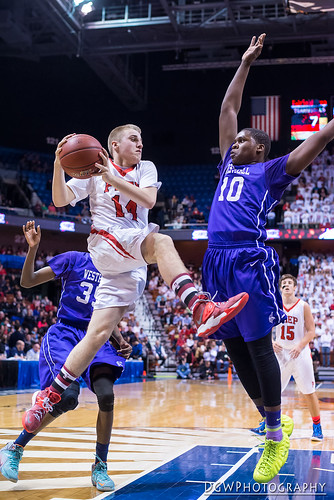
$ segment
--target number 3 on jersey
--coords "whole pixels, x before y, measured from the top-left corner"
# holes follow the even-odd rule
[[[234,202],[239,200],[242,190],[244,183],[244,177],[238,176],[232,178],[230,177],[224,177],[223,183],[222,183],[220,195],[218,199],[218,201],[224,201],[225,197],[224,198],[225,194],[224,191],[226,190],[228,182],[231,181],[227,192],[226,199],[228,201]]]
[[[279,337],[283,340],[293,340],[294,338],[294,325],[290,325],[284,324],[281,327],[281,337]]]

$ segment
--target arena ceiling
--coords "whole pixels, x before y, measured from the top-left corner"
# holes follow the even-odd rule
[[[287,8],[287,2],[282,0],[243,0],[205,1],[175,0],[129,1],[93,0],[95,10],[83,17],[79,8],[74,6],[74,0],[0,0],[0,57],[20,58],[40,61],[46,57],[65,56],[82,58],[115,94],[131,109],[144,109],[146,104],[148,71],[151,54],[159,52],[160,56],[153,59],[166,71],[206,69],[235,66],[239,64],[241,51],[248,43],[253,34],[268,33],[266,47],[259,64],[294,64],[334,62],[334,9],[324,12],[320,10],[321,5],[326,6],[326,0],[314,2],[318,8],[307,13],[291,13]]]

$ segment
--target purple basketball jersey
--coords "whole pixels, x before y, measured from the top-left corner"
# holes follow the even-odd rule
[[[213,199],[208,226],[208,238],[210,244],[229,244],[245,242],[262,242],[266,240],[266,233],[265,226],[267,214],[279,201],[285,189],[295,178],[285,172],[288,155],[265,162],[239,166],[233,166],[231,159],[231,146],[224,159],[218,166],[220,173],[220,180]]]
[[[48,264],[55,274],[55,278],[61,278],[62,285],[62,289],[57,316],[61,319],[81,323],[89,323],[92,313],[95,293],[101,279],[101,275],[97,270],[93,264],[89,253],[85,252],[70,251],[58,255],[51,259]]]

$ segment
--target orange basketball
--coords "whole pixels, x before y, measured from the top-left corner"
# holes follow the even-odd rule
[[[101,157],[99,156],[99,152],[102,152],[102,146],[98,140],[91,136],[86,134],[76,134],[69,138],[63,146],[59,156],[61,165],[65,172],[70,176],[75,178],[84,179],[90,178],[92,174],[98,172],[99,169],[95,166],[95,163],[102,163]]]

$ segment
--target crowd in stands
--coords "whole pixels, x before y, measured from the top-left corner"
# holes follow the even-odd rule
[[[287,189],[281,202],[270,215],[268,223],[270,227],[275,227],[276,222],[283,222],[285,229],[296,228],[302,228],[306,229],[311,228],[334,227],[334,149],[331,153],[327,148],[314,161]]]
[[[130,313],[122,319],[119,325],[120,330],[125,339],[130,343],[133,350],[130,358],[144,360],[144,368],[147,373],[170,366],[176,368],[184,358],[191,368],[191,377],[197,372],[201,378],[212,378],[211,368],[214,364],[220,372],[226,372],[228,359],[223,345],[219,342],[198,339],[192,318],[174,294],[161,280],[157,271],[152,269],[148,283],[148,288],[155,298],[156,308],[165,326],[165,335],[160,339],[152,340],[140,325],[134,314]],[[57,306],[47,295],[41,295],[38,290],[28,290],[20,288],[20,271],[7,270],[0,262],[0,359],[38,359],[42,339],[49,327],[56,322]],[[1,246],[0,251],[0,260],[2,255],[19,255],[24,258],[26,252],[21,248],[16,248]],[[36,257],[36,268],[40,268],[46,265],[54,254],[41,252]],[[199,271],[191,267],[195,284],[200,291],[200,276]]]
[[[47,296],[43,297],[37,294],[29,298],[20,286],[20,272],[17,270],[6,270],[0,261],[0,359],[18,359],[35,360],[39,358],[39,353],[41,341],[49,326],[56,322],[56,316],[57,308]],[[20,247],[14,249],[10,246],[7,247],[3,246],[0,249],[0,260],[2,255],[17,255],[22,257],[26,255],[25,251]],[[36,268],[43,267],[52,256],[51,254],[47,254],[41,253],[36,260]]]
[[[150,266],[147,288],[153,299],[155,311],[159,317],[164,330],[161,338],[153,339],[148,337],[133,313],[128,314],[119,324],[120,331],[133,348],[131,359],[144,360],[144,368],[147,373],[167,369],[176,370],[178,377],[182,379],[194,378],[205,379],[213,379],[233,368],[230,361],[223,342],[211,339],[203,340],[197,336],[195,326],[191,315],[171,289],[163,282],[155,266]],[[38,291],[26,290],[19,287],[20,271],[13,272],[0,264],[0,359],[38,359],[41,342],[49,326],[56,322],[57,305],[46,295],[41,295]],[[297,259],[298,287],[297,294],[309,303],[315,320],[316,336],[312,345],[314,361],[320,361],[325,366],[334,365],[334,254],[327,255],[303,252]],[[1,246],[0,255],[13,255],[26,256],[22,247]],[[45,266],[52,257],[52,253],[41,252],[36,258],[36,269]],[[190,264],[189,268],[197,290],[201,290],[200,270]]]
[[[316,334],[314,341],[314,348],[322,352],[322,362],[323,366],[330,366],[332,353],[334,352],[334,259],[334,254],[326,255],[314,253],[303,253],[298,257],[299,265],[299,271],[297,279],[298,283],[298,295],[308,302],[315,320]]]
[[[156,266],[150,266],[148,285],[148,290],[154,300],[155,308],[160,317],[164,330],[162,337],[165,355],[169,364],[176,368],[177,378],[184,379],[197,378],[210,380],[218,377],[220,373],[227,373],[229,366],[232,366],[223,342],[209,339],[202,339],[197,336],[196,329],[190,312],[186,310],[184,305],[171,289],[164,283],[157,270]],[[200,270],[191,265],[187,267],[191,273],[196,288],[201,292],[201,285]],[[163,360],[160,365],[164,364]]]
[[[188,224],[197,224],[195,225],[206,223],[205,217],[203,212],[199,210],[196,200],[193,195],[186,195],[180,200],[176,195],[172,195],[172,197],[167,198],[165,212],[166,215],[165,220],[167,224],[171,225],[173,229],[178,229],[183,227],[187,227]]]
[[[334,152],[327,148],[316,159],[286,190],[281,201],[268,215],[268,228],[273,228],[282,225],[285,229],[296,228],[317,228],[334,226]],[[91,219],[88,204],[85,199],[74,207],[55,207],[51,200],[52,174],[52,162],[42,158],[38,153],[26,153],[18,161],[17,169],[18,173],[17,181],[29,200],[35,217],[65,217],[73,216],[75,220],[89,224]],[[184,194],[178,197],[174,192],[165,192],[162,185],[159,200],[162,206],[160,215],[155,222],[177,229],[191,225],[200,225],[207,223],[207,214],[210,207],[196,200],[193,194]],[[0,205],[9,207],[22,206],[22,200],[13,193],[8,194],[8,188],[0,180]],[[39,177],[45,179],[43,188],[44,200],[39,188],[34,187],[33,182],[27,180],[27,172],[39,174]],[[178,186],[178,193],[186,193],[185,186]],[[207,172],[203,169],[203,186],[205,185]],[[0,158],[0,169],[8,167]]]
[[[25,257],[26,253],[21,247],[1,246],[0,251],[0,359],[23,360],[38,360],[41,343],[48,328],[57,321],[57,302],[50,299],[49,294],[41,295],[39,289],[23,289],[20,285],[20,269],[6,269],[1,262],[1,256],[13,255]],[[146,335],[140,327],[133,314],[129,314],[120,322],[120,330],[133,346],[133,359],[143,359],[145,355],[145,347],[148,342]],[[36,269],[44,267],[53,256],[52,252],[46,253],[42,251],[37,254],[35,265]],[[135,347],[137,342],[140,344],[140,349]],[[151,356],[151,347],[148,352]]]
[[[286,229],[296,228],[301,229],[329,227],[334,227],[334,150],[325,149],[314,161],[286,190],[281,201],[268,215],[268,228],[276,228],[280,224]],[[175,194],[167,199],[166,220],[174,229],[178,229],[187,224],[198,224],[207,222],[203,213],[198,210],[196,201],[193,196],[186,195],[179,200]]]
[[[155,268],[151,266],[151,272],[148,284],[148,289],[153,298],[165,332],[166,351],[169,357],[175,360],[178,378],[192,378],[196,377],[209,379],[216,378],[221,373],[226,373],[230,362],[223,342],[216,340],[202,340],[196,336],[196,330],[190,314],[185,308],[173,291],[166,286]],[[309,303],[315,321],[316,333],[313,346],[315,359],[320,358],[324,367],[334,363],[334,254],[327,255],[303,252],[297,259],[295,267],[293,260],[291,267],[283,268],[283,273],[290,272],[293,266],[298,274],[298,284],[297,295]],[[200,291],[200,270],[189,266],[196,287]],[[288,267],[292,262],[287,262]]]
[[[161,279],[154,265],[149,271],[148,290],[152,297],[164,331],[161,341],[153,341],[148,338],[135,317],[131,314],[122,320],[120,327],[123,334],[133,347],[132,359],[143,359],[147,372],[174,366],[180,378],[214,378],[228,370],[230,363],[223,342],[199,339],[190,314]],[[56,321],[57,307],[46,296],[22,290],[19,285],[19,271],[14,273],[0,265],[0,358],[16,358],[37,359],[42,338],[49,326]],[[326,149],[287,189],[282,200],[269,215],[268,227],[277,227],[278,222],[286,228],[334,227],[334,152]],[[284,255],[281,261],[281,272],[288,272],[299,277],[297,294],[309,302],[316,324],[316,337],[312,348],[318,352],[321,363],[325,365],[333,364],[334,348],[334,255],[303,253],[287,259]],[[27,172],[34,172],[45,179],[45,188],[51,200],[52,163],[41,159],[38,154],[28,153],[18,161],[17,180],[20,187],[30,198],[30,203],[36,217],[58,217],[68,214],[68,208],[56,208],[51,201],[41,200],[36,190],[27,190]],[[188,194],[178,197],[170,192],[163,196],[164,222],[176,229],[188,224],[205,224],[204,214],[199,210],[197,201],[193,195]],[[91,222],[88,202],[83,200],[75,217],[85,223]],[[11,207],[17,200],[9,195],[0,178],[0,203]],[[25,256],[25,249],[1,246],[0,254]],[[40,252],[36,260],[36,268],[43,267],[53,257],[52,253]],[[200,270],[190,266],[195,285],[200,290]],[[0,161],[0,170],[9,166]]]

